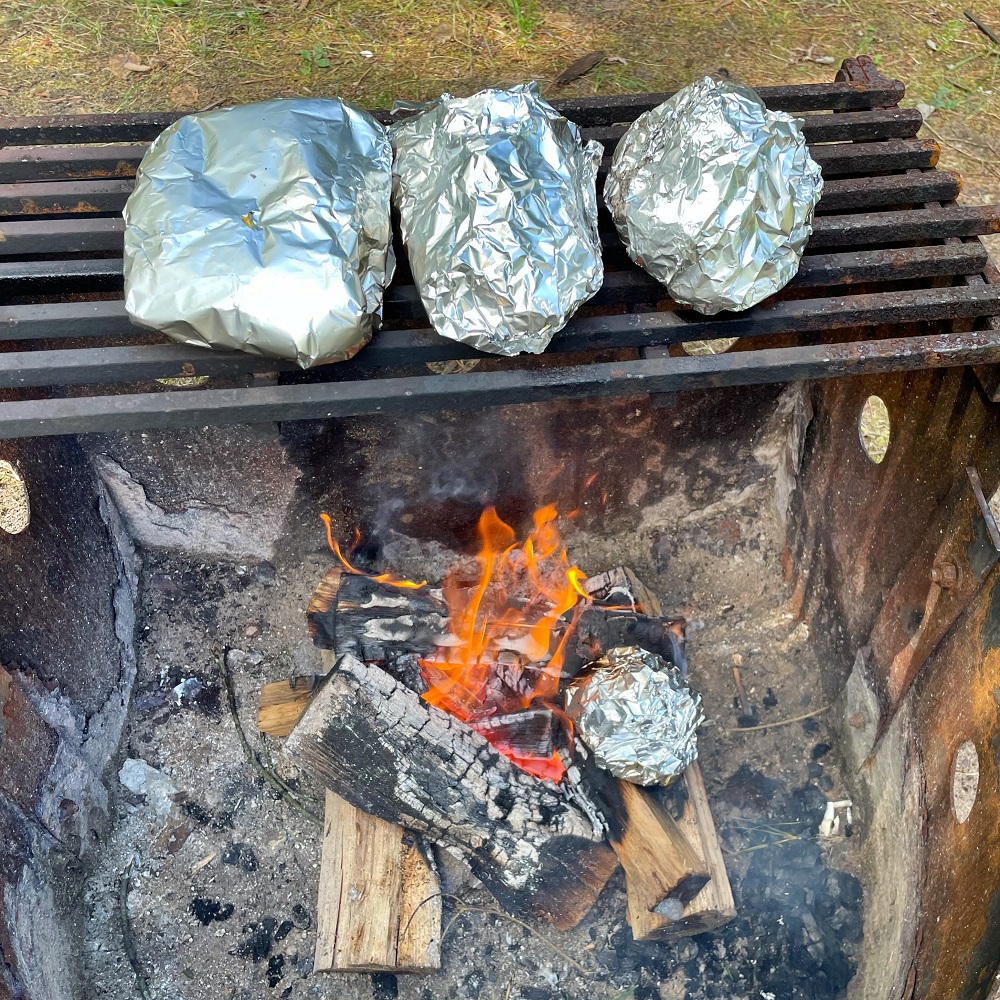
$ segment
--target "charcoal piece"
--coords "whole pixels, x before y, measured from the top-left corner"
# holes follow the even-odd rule
[[[312,924],[312,917],[308,910],[301,904],[297,903],[292,908],[292,920],[296,927],[303,930],[307,930],[311,928]]]
[[[200,923],[206,926],[213,922],[221,922],[227,920],[234,914],[235,906],[231,903],[223,903],[218,899],[212,899],[199,897],[192,900],[189,907],[190,911]]]
[[[765,696],[762,701],[764,708],[775,708],[778,704],[778,700],[771,688],[767,688]]]
[[[794,790],[789,798],[788,807],[788,820],[799,823],[799,829],[795,832],[816,834],[824,817],[828,800],[820,788],[811,782],[801,788]]]
[[[221,858],[223,864],[237,866],[247,873],[251,873],[257,871],[259,867],[259,861],[253,849],[245,843],[231,843],[223,851]]]
[[[807,767],[808,776],[813,779],[819,779],[823,774],[823,766],[815,762],[811,762]]]
[[[270,955],[272,947],[272,939],[276,924],[275,918],[265,917],[258,923],[250,923],[244,926],[243,931],[246,936],[242,942],[229,953],[240,957],[250,958],[255,964]]]
[[[274,941],[282,941],[290,933],[294,926],[293,921],[286,919],[279,924],[274,934]]]
[[[567,646],[564,663],[564,674],[568,677],[575,677],[585,665],[600,657],[612,648],[623,646],[638,646],[660,656],[686,673],[686,657],[684,651],[683,635],[685,623],[683,618],[652,618],[628,611],[612,612],[598,605],[585,608],[579,618],[573,639]]]
[[[727,780],[721,795],[725,800],[738,807],[765,810],[782,790],[781,784],[745,763]]]
[[[283,968],[285,960],[283,955],[279,954],[270,956],[268,963],[266,976],[267,980],[267,985],[272,989],[276,987],[283,977]]]
[[[812,748],[811,757],[813,761],[819,761],[829,753],[832,748],[828,743],[822,742],[817,744]]]

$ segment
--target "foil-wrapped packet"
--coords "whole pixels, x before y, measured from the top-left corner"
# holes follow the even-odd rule
[[[486,89],[466,99],[445,95],[390,128],[395,154],[393,188],[412,273],[431,322],[439,334],[491,354],[541,353],[578,307],[600,289],[604,275],[597,226],[596,178],[603,148],[594,141],[583,147],[579,130],[541,98],[534,83],[503,90]],[[394,110],[413,110],[413,105],[397,105]]]
[[[391,145],[384,127],[366,111],[333,99],[289,99],[258,103],[187,116],[165,130],[150,146],[139,168],[135,190],[126,203],[124,272],[127,312],[134,323],[161,331],[180,342],[293,360],[303,367],[350,358],[369,341],[380,316],[383,291],[393,272],[390,217],[391,183]]]
[[[710,316],[722,310],[745,310],[782,288],[795,274],[812,228],[812,215],[823,188],[820,169],[809,154],[798,118],[767,110],[752,89],[705,76],[634,122],[617,145],[603,195],[630,257],[665,285],[675,300]]]
[[[696,729],[704,721],[700,697],[688,688],[679,669],[656,654],[635,646],[613,648],[604,658],[589,665],[566,691],[566,712],[576,727],[578,735],[591,750],[597,763],[617,777],[641,785],[669,785],[697,756]]]

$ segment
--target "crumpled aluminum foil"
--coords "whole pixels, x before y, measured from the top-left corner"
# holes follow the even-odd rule
[[[688,688],[676,667],[657,655],[639,647],[631,646],[613,648],[604,659],[590,665],[587,672],[566,690],[566,711],[584,742],[593,752],[597,763],[617,777],[641,785],[669,785],[697,756],[696,728],[704,721],[700,697]]]
[[[767,110],[752,89],[705,76],[636,120],[617,145],[603,195],[630,256],[666,286],[674,300],[709,315],[725,310],[745,310],[780,289],[795,275],[805,245],[812,231],[812,216],[823,187],[820,169],[809,154],[798,118]]]
[[[302,367],[349,358],[369,341],[380,315],[383,289],[395,268],[390,242],[391,146],[385,129],[369,113],[338,100],[296,99],[264,102],[187,116],[165,130],[152,144],[141,163],[135,188],[123,211],[126,223],[124,268],[127,312],[134,323],[161,331],[181,342],[294,360]]]
[[[468,98],[454,98],[447,94],[390,128],[395,152],[393,189],[412,272],[432,325],[441,335],[493,354],[541,353],[578,307],[600,289],[604,275],[597,225],[596,177],[603,150],[597,141],[582,145],[579,130],[542,99],[534,83],[503,90],[486,89]],[[397,104],[394,112],[414,106]]]

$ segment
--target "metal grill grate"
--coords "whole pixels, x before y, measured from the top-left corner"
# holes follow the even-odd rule
[[[603,290],[553,341],[545,356],[502,361],[440,338],[429,329],[401,247],[396,277],[386,296],[384,328],[354,360],[305,373],[272,360],[177,345],[129,325],[122,300],[122,209],[147,142],[179,116],[174,114],[0,120],[0,437],[288,419],[487,405],[589,395],[620,395],[1000,360],[1000,287],[978,236],[1000,230],[998,209],[956,205],[960,179],[936,168],[938,147],[917,137],[920,113],[897,107],[904,86],[879,76],[868,59],[846,61],[837,83],[758,88],[768,107],[805,114],[805,134],[824,174],[825,189],[805,259],[796,278],[781,294],[745,313],[704,317],[665,301],[660,286],[629,261],[602,206],[601,227],[607,273]],[[554,102],[610,153],[628,122],[669,95],[660,94]],[[677,356],[680,342],[741,337],[727,355]],[[425,363],[483,358],[476,371],[431,375]],[[186,390],[159,388],[150,379],[210,375],[206,387]]]

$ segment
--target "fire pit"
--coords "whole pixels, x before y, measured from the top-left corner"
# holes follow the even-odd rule
[[[996,754],[1000,535],[990,507],[1000,480],[994,371],[936,364],[996,360],[996,333],[975,305],[964,322],[948,311],[956,301],[981,302],[982,250],[963,231],[888,230],[884,219],[861,261],[806,259],[837,272],[846,315],[955,327],[889,327],[890,339],[804,342],[690,360],[643,341],[646,357],[602,359],[600,338],[580,364],[527,370],[490,360],[482,372],[413,375],[424,401],[475,401],[461,414],[434,405],[366,415],[397,376],[256,384],[42,397],[0,403],[0,423],[13,435],[0,446],[26,496],[27,529],[0,537],[8,586],[0,589],[0,821],[5,835],[1,983],[14,996],[354,997],[639,998],[989,998],[997,966],[1000,800]],[[686,667],[704,708],[697,765],[663,791],[619,784],[574,748],[559,696],[569,676],[615,645],[640,645]],[[879,146],[865,171],[847,168],[856,152],[817,144],[841,175],[871,193],[927,181],[926,143],[882,134],[899,92],[872,79],[848,84],[873,107],[824,116],[827,140],[873,116],[846,147]],[[177,374],[172,344],[25,350],[38,371],[43,354],[90,379]],[[4,272],[19,296],[6,306],[44,337],[83,301],[49,303],[34,251]],[[83,290],[103,289],[86,307],[117,309],[113,248],[52,261]],[[805,283],[738,323],[741,338],[784,336],[770,321],[813,303]],[[620,310],[580,322],[663,331],[677,313],[645,308],[631,285]],[[336,395],[339,418],[186,430],[175,423],[325,413]],[[588,399],[591,387],[656,362],[659,396],[617,379],[609,396]],[[955,220],[954,207],[901,209],[886,215]],[[732,384],[847,371],[855,377],[780,384]],[[100,212],[52,221],[99,232]],[[859,427],[875,396],[885,405],[879,427]],[[822,216],[832,228],[870,217],[869,211]],[[400,327],[423,365],[426,335]],[[107,170],[107,148],[91,146],[83,159]],[[941,315],[913,312],[926,292]],[[44,437],[76,427],[106,433]],[[69,163],[64,149],[36,161]],[[0,169],[24,169],[6,151]],[[619,117],[591,122],[610,133]]]

